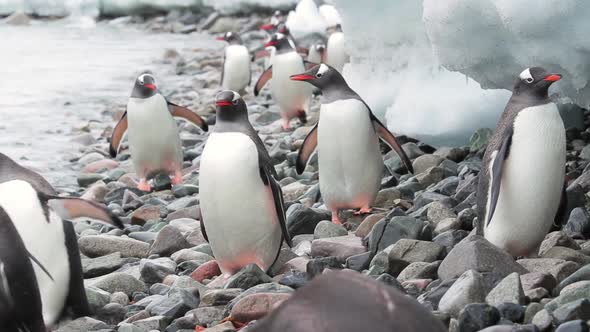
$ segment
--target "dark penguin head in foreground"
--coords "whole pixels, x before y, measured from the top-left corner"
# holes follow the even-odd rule
[[[218,124],[221,122],[241,122],[245,121],[248,122],[248,116],[247,107],[245,103],[241,97],[237,92],[229,90],[225,90],[218,93],[215,101],[217,110],[216,115],[217,120]]]
[[[514,86],[513,93],[515,95],[530,95],[539,98],[548,98],[548,90],[551,85],[561,79],[562,75],[548,72],[543,67],[530,67],[521,72]]]
[[[286,35],[281,33],[274,33],[271,38],[265,45],[265,47],[274,47],[278,53],[286,52],[290,51],[294,49],[290,42],[289,41]]]
[[[360,331],[383,332],[399,331],[410,332],[441,332],[445,330],[441,322],[415,300],[391,287],[355,272],[347,271],[327,273],[316,278],[300,289],[295,292],[293,296],[284,302],[267,317],[248,328],[249,332],[296,332],[319,331],[356,332]]]
[[[345,80],[342,76],[337,70],[330,66],[325,64],[320,64],[303,73],[291,76],[290,79],[297,81],[304,81],[309,83],[322,90],[324,90],[333,87],[348,87],[348,86]]]
[[[222,36],[216,38],[217,40],[224,41],[228,42],[230,45],[239,45],[243,44],[243,43],[239,35],[240,34],[235,33],[230,31],[231,32],[227,32]]]
[[[143,99],[151,97],[157,93],[157,88],[155,78],[151,74],[147,73],[142,73],[144,74],[139,75],[135,81],[134,87],[132,91],[131,97],[136,98]]]

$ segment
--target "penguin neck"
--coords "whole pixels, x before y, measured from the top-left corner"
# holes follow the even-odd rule
[[[544,91],[535,92],[531,91],[521,92],[517,92],[513,93],[510,101],[516,104],[520,104],[530,106],[534,106],[546,104],[552,102],[549,98],[546,90]]]
[[[229,111],[227,112],[217,112],[215,128],[214,131],[219,133],[224,132],[244,132],[248,131],[249,127],[252,127],[249,122],[247,117],[247,113],[241,112],[237,112]]]
[[[334,102],[338,100],[347,99],[361,99],[359,95],[355,91],[351,89],[345,81],[344,81],[339,84],[334,85],[330,85],[322,89],[321,100],[321,104],[328,104]]]

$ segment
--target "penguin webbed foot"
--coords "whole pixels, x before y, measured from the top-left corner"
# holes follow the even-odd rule
[[[358,215],[363,215],[372,213],[373,209],[369,207],[362,207],[364,208],[360,208],[358,211],[354,211],[353,214],[353,215],[360,216]]]
[[[172,179],[171,178],[171,182],[173,185],[177,185],[182,184],[183,181],[182,174],[180,171],[176,171]]]
[[[152,186],[148,183],[147,179],[143,178],[142,178],[139,183],[137,187],[140,190],[145,192],[149,192],[152,190]]]
[[[336,211],[332,211],[332,219],[331,217],[332,223],[333,223],[337,225],[342,225],[342,223],[337,210]]]

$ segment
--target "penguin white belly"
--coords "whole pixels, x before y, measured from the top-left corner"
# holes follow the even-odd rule
[[[203,152],[200,167],[200,204],[207,235],[215,257],[223,273],[234,273],[250,263],[256,263],[264,270],[268,269],[275,259],[281,245],[282,236],[271,191],[264,185],[260,176],[257,150],[254,142],[246,135],[239,133],[212,133],[209,137]]]
[[[309,104],[312,92],[312,88],[310,84],[304,82],[292,81],[289,76],[303,73],[305,69],[301,56],[294,51],[281,54],[275,54],[272,58],[273,72],[272,76],[271,89],[272,96],[279,106],[283,113],[292,113],[301,110],[307,111],[309,108]]]
[[[318,64],[322,63],[322,58],[320,53],[315,47],[311,47],[313,48],[310,48],[309,53],[307,59],[310,62]]]
[[[250,56],[247,48],[242,45],[229,45],[225,51],[225,61],[223,71],[224,69],[222,87],[227,90],[240,91],[246,88],[250,82]]]
[[[327,104],[321,104],[320,119],[318,126],[318,152],[320,191],[327,206],[331,209],[368,207],[373,203],[380,186],[383,170],[383,162],[376,133],[365,105],[357,99],[346,99]]]
[[[62,220],[54,212],[50,211],[48,223],[44,214],[43,209],[37,198],[37,193],[29,186],[18,185],[19,180],[3,184],[2,192],[11,194],[0,194],[0,203],[11,219],[28,251],[48,270],[54,280],[50,279],[44,271],[35,262],[31,261],[36,277],[41,297],[44,323],[48,326],[54,324],[59,318],[64,307],[67,296],[69,292],[70,274],[69,260],[66,246]],[[9,186],[13,188],[4,187]]]
[[[180,139],[177,126],[173,117],[169,111],[165,100],[161,95],[157,94],[149,98],[145,99],[130,98],[127,108],[128,124],[128,135],[131,157],[138,176],[143,177],[150,175],[151,172],[162,170],[171,170],[173,164],[182,165],[182,152]]]
[[[490,224],[484,230],[485,237],[492,243],[508,251],[514,256],[523,256],[531,254],[540,244],[550,229],[560,202],[565,170],[565,149],[566,143],[564,126],[555,104],[551,103],[522,110],[514,121],[514,131],[509,156],[504,163],[500,191],[496,208]]]
[[[333,67],[341,73],[345,64],[350,60],[346,52],[344,34],[341,32],[335,32],[329,37],[327,45],[327,58],[326,63]]]

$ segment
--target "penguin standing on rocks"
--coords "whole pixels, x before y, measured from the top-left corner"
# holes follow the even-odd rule
[[[245,93],[245,88],[250,85],[251,79],[250,56],[249,51],[242,41],[239,35],[233,32],[227,32],[221,37],[216,38],[219,40],[228,42],[230,44],[225,48],[224,59],[222,70],[221,83],[222,88],[226,90],[233,90],[238,91],[243,94]]]
[[[326,53],[326,61],[325,63],[333,67],[341,73],[345,64],[349,62],[349,57],[346,51],[345,44],[345,39],[344,34],[339,23],[333,29],[328,39]]]
[[[561,75],[548,73],[544,68],[532,67],[524,70],[519,76],[515,84],[512,95],[501,117],[495,132],[491,138],[486,150],[479,179],[478,194],[478,231],[483,233],[486,239],[514,256],[525,256],[535,253],[549,230],[556,216],[563,212],[563,202],[562,198],[565,172],[566,141],[564,125],[555,104],[548,98],[548,90],[551,85],[561,79]]]
[[[200,166],[200,204],[202,219],[201,225],[203,233],[210,244],[214,255],[226,278],[249,264],[256,264],[265,271],[272,265],[278,256],[283,239],[291,246],[291,242],[286,226],[286,219],[281,188],[275,179],[276,174],[265,146],[248,120],[248,114],[246,104],[237,92],[230,91],[222,91],[216,97],[217,112],[215,129],[209,136],[202,154]]]
[[[308,85],[290,80],[290,76],[305,71],[306,67],[309,63],[303,60],[284,34],[276,33],[266,45],[268,47],[272,47],[276,50],[272,60],[272,65],[262,73],[255,86],[254,94],[257,96],[265,84],[272,78],[271,93],[274,99],[281,109],[281,115],[283,119],[283,129],[287,130],[290,126],[290,120],[296,117],[303,123],[307,123],[307,114],[312,94],[312,88]]]
[[[332,211],[332,221],[337,224],[341,223],[338,215],[339,209],[358,208],[358,213],[369,213],[380,187],[384,165],[379,144],[379,137],[397,152],[409,171],[414,172],[410,161],[393,134],[376,118],[368,106],[357,93],[350,88],[340,73],[326,64],[321,64],[302,74],[292,76],[291,80],[308,82],[321,90],[322,94],[319,121],[304,140],[296,161],[296,169],[299,174],[303,172],[310,157],[317,145],[319,152],[318,158],[319,166],[320,191],[326,205]]]
[[[6,331],[45,331],[45,326],[49,327],[56,323],[63,315],[78,317],[89,315],[90,311],[83,281],[83,274],[77,242],[77,237],[71,222],[63,220],[80,217],[89,217],[123,229],[121,221],[102,206],[82,199],[52,196],[36,190],[32,184],[21,180],[14,180],[0,184],[0,227],[3,231],[0,235],[3,239],[1,246],[11,250],[2,250],[0,256],[0,327],[13,326],[18,328]],[[39,327],[42,322],[43,328]]]
[[[136,78],[133,90],[128,102],[126,111],[113,131],[110,144],[110,153],[113,158],[117,155],[119,146],[124,134],[128,131],[129,147],[132,161],[140,181],[138,188],[143,191],[151,191],[151,186],[147,181],[160,172],[165,172],[173,176],[172,184],[180,184],[182,180],[182,167],[183,157],[179,133],[174,117],[181,117],[193,123],[206,132],[208,128],[207,123],[198,115],[187,108],[169,102],[158,91],[154,77],[146,73]]]
[[[295,291],[293,295],[263,319],[254,323],[247,328],[247,332],[289,332],[322,331],[355,332],[361,331],[382,332],[442,332],[446,330],[440,320],[433,315],[414,299],[391,287],[355,272],[349,271],[337,271],[318,276],[301,288]]]

